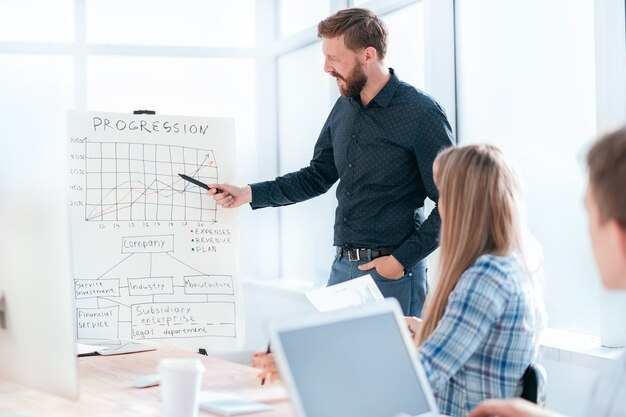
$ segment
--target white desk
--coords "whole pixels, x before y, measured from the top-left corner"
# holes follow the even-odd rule
[[[201,359],[205,367],[202,389],[207,390],[233,393],[241,397],[271,404],[275,407],[274,411],[252,414],[256,417],[294,417],[293,409],[287,398],[287,391],[281,382],[262,386],[257,376],[258,370],[241,365],[168,347],[162,347],[154,351],[112,356],[95,356],[78,358],[80,397],[78,401],[69,400],[32,390],[10,382],[0,380],[0,415],[9,414],[22,414],[34,417],[72,417],[76,416],[93,417],[113,416],[128,417],[148,416],[155,417],[162,416],[160,392],[160,387],[138,389],[131,386],[136,377],[157,373],[157,367],[160,359],[168,357],[189,357]],[[199,417],[214,415],[208,412],[200,410]]]

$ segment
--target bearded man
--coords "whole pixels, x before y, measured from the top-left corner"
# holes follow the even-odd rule
[[[385,66],[388,32],[385,23],[368,9],[348,8],[337,12],[319,23],[318,30],[325,59],[323,70],[335,78],[341,94],[321,130],[309,166],[270,181],[252,184],[241,187],[225,184],[212,184],[209,193],[221,207],[234,208],[249,203],[253,209],[294,204],[323,194],[338,180],[334,240],[336,254],[331,270],[328,285],[334,285],[369,273],[385,297],[396,297],[406,315],[420,317],[428,286],[425,257],[438,247],[440,219],[436,206],[425,218],[423,209],[426,196],[437,203],[438,193],[433,180],[432,163],[440,150],[453,145],[453,135],[443,109],[431,97],[398,79],[393,69]]]

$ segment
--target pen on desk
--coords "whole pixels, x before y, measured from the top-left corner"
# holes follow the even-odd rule
[[[271,353],[270,345],[268,344],[266,351],[266,355]],[[261,379],[261,385],[263,386],[265,383],[266,378],[265,377]]]

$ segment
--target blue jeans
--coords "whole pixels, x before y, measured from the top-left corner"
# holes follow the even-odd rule
[[[358,269],[358,266],[371,261],[366,259],[355,261],[350,261],[339,253],[335,256],[327,286],[333,285],[368,274],[370,274],[380,290],[384,297],[393,297],[397,299],[405,315],[412,316],[421,317],[422,313],[422,309],[428,290],[427,270],[426,261],[422,260],[417,263],[402,277],[398,279],[390,279],[382,277],[375,269],[372,269],[363,271]]]

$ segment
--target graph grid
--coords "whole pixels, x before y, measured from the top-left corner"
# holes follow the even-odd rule
[[[203,221],[216,222],[216,206],[213,200],[207,196],[205,190],[180,178],[178,173],[184,173],[205,183],[218,183],[218,170],[213,151],[180,146],[121,142],[87,142],[85,153],[86,177],[85,220],[90,221]]]

